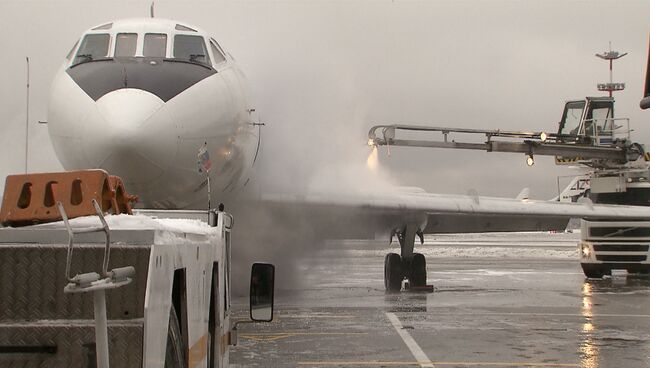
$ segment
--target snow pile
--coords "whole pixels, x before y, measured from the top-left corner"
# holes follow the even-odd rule
[[[519,248],[507,247],[493,247],[495,246],[484,247],[478,246],[474,247],[434,246],[416,246],[415,251],[424,255],[428,258],[454,258],[477,259],[554,259],[562,260],[569,259],[577,259],[579,255],[576,246],[564,249],[553,249],[523,246]],[[347,257],[351,255],[362,257],[383,257],[389,252],[395,252],[399,253],[399,248],[394,247],[392,248],[370,249],[353,249],[341,251],[339,250],[324,250],[322,253],[335,258],[339,253],[341,257]]]
[[[215,228],[209,226],[208,224],[197,219],[177,219],[155,218],[144,215],[131,215],[122,214],[118,215],[106,215],[105,218],[108,225],[111,230],[159,230],[184,233],[188,233],[209,235],[214,233]],[[97,216],[86,216],[75,218],[70,220],[71,227],[75,229],[94,227],[102,227],[100,220]],[[65,228],[63,221],[50,223],[33,226],[40,228]]]
[[[460,258],[488,258],[511,259],[577,259],[579,255],[576,246],[572,244],[572,247],[565,249],[552,249],[537,247],[529,247],[523,246],[518,248],[508,247],[458,247],[448,246],[422,247],[417,250],[427,257]]]

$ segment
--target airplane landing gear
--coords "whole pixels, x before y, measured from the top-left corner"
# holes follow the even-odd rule
[[[386,291],[391,292],[397,292],[401,290],[403,280],[407,279],[412,287],[419,287],[426,286],[426,260],[423,254],[413,252],[416,235],[420,236],[421,241],[423,240],[422,235],[416,227],[406,226],[402,232],[397,233],[401,251],[401,255],[394,253],[387,254],[385,258],[385,267],[384,278]]]
[[[425,286],[427,277],[426,272],[426,261],[425,256],[420,253],[414,253],[413,258],[411,262],[411,274],[410,281],[411,285],[416,287]]]
[[[397,292],[401,290],[402,280],[403,280],[402,267],[402,263],[400,255],[393,253],[388,253],[385,258],[385,271],[384,275],[385,287],[386,291],[391,292]]]
[[[384,278],[386,291],[391,292],[397,292],[401,290],[403,280],[407,279],[412,287],[419,287],[426,286],[427,275],[426,274],[426,260],[423,254],[418,253],[414,253],[412,259],[409,261],[403,258],[399,255],[395,253],[388,253],[385,258],[385,269]]]

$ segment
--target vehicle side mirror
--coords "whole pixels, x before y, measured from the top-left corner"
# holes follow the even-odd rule
[[[645,109],[643,110],[650,108],[650,96],[646,96],[640,101],[640,105],[641,109]]]
[[[274,278],[275,268],[273,264],[263,263],[254,263],[251,269],[250,292],[250,317],[252,321],[269,322],[273,319],[274,289]]]

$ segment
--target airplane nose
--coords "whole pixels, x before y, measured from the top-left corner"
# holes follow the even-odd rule
[[[176,144],[170,115],[166,111],[164,102],[157,96],[144,90],[127,88],[109,92],[96,101],[97,113],[91,113],[86,122],[83,145],[87,157],[95,167],[100,167],[115,175],[129,178],[129,184],[143,185],[151,182],[163,174],[167,163],[172,162],[175,151],[172,147]]]

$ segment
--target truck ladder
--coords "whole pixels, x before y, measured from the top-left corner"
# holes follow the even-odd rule
[[[108,270],[110,255],[110,230],[99,205],[96,200],[92,198],[92,204],[103,226],[77,229],[71,227],[65,208],[61,202],[57,202],[57,207],[66,227],[69,237],[65,275],[68,283],[64,289],[64,293],[74,293],[93,292],[97,362],[97,368],[109,368],[108,332],[105,291],[129,284],[135,274],[135,269],[131,266],[122,267]],[[70,276],[75,234],[94,233],[103,232],[106,238],[103,258],[101,276],[95,272],[89,272]]]

